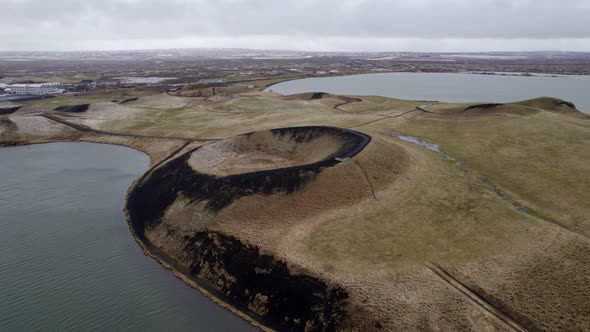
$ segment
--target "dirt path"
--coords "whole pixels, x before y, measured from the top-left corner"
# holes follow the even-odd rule
[[[508,202],[519,211],[530,215],[542,221],[551,223],[567,231],[580,236],[588,240],[589,238],[585,235],[571,229],[564,224],[555,219],[549,218],[535,210],[525,205],[502,189],[478,176],[467,168],[458,160],[442,151],[440,147],[436,144],[428,142],[417,137],[397,133],[393,133],[392,136],[409,143],[421,146],[440,155],[451,162],[468,176],[484,187]]]
[[[353,103],[360,102],[363,100],[356,98],[350,98],[354,100],[352,100],[341,103],[338,104],[334,106],[334,110],[335,109],[338,111],[349,114],[357,114],[352,112],[346,111],[340,108],[342,106]]]
[[[417,107],[417,110],[419,110],[426,113],[431,114],[446,116],[454,116],[475,117],[487,117],[491,116],[494,117],[503,116],[503,115],[499,113],[495,114],[450,114],[434,112],[427,109],[425,108],[431,105],[423,105]]]
[[[372,196],[373,199],[384,209],[385,209],[385,207],[377,197],[376,192],[372,183],[369,178],[369,177],[367,173],[356,160],[352,160],[352,161],[358,168],[361,172],[370,189]]]
[[[516,331],[525,332],[529,330],[507,314],[503,312],[487,301],[455,277],[438,265],[433,263],[429,263],[425,266],[440,278],[446,283],[461,293],[472,302],[484,310],[505,323]]]
[[[182,140],[190,142],[202,142],[220,140],[218,139],[196,138],[191,138],[172,136],[167,136],[145,135],[136,134],[118,133],[110,132],[94,129],[87,126],[83,125],[76,124],[65,120],[55,115],[49,114],[41,114],[40,116],[61,124],[72,128],[82,132],[89,132],[107,135],[123,137],[142,138],[167,139],[171,139]]]
[[[394,116],[390,116],[380,115],[378,116],[382,116],[382,118],[366,122],[361,124],[348,127],[350,129],[359,127],[363,126],[384,120],[397,118],[405,115],[419,110],[420,109],[416,108],[415,109],[399,114]]]

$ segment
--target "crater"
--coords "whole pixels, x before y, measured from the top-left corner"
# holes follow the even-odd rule
[[[266,195],[295,192],[304,186],[325,168],[334,166],[341,162],[353,157],[365,148],[372,138],[368,135],[348,129],[323,126],[310,126],[273,129],[239,135],[202,146],[173,159],[155,169],[139,181],[128,197],[128,211],[138,235],[142,237],[145,229],[152,229],[160,223],[170,205],[182,194],[192,205],[203,202],[200,208],[205,214],[216,214],[239,198],[259,194]]]
[[[220,177],[262,171],[300,166],[312,164],[333,159],[339,161],[352,157],[361,150],[370,141],[367,135],[341,128],[314,126],[316,127],[298,127],[267,130],[240,135],[203,146],[191,155],[188,162],[194,171],[204,174],[213,175]]]
[[[313,126],[275,129],[245,134],[208,144],[169,160],[139,179],[128,195],[127,204],[128,221],[138,241],[161,261],[188,277],[199,281],[209,291],[245,310],[251,316],[278,330],[293,331],[335,331],[346,315],[348,293],[343,289],[320,278],[291,270],[285,262],[271,255],[263,253],[261,248],[209,228],[218,213],[235,201],[248,196],[290,194],[303,187],[325,169],[353,157],[365,148],[372,138],[368,135],[343,128]]]

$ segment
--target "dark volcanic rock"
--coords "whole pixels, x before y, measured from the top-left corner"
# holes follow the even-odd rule
[[[207,201],[207,209],[213,212],[218,212],[225,207],[240,197],[261,194],[267,195],[279,192],[291,193],[302,187],[324,168],[333,166],[339,163],[338,159],[343,160],[352,157],[361,151],[370,141],[370,137],[364,134],[344,129],[329,127],[295,127],[270,130],[276,136],[288,135],[294,142],[303,143],[308,141],[319,135],[340,135],[345,137],[340,149],[327,158],[311,164],[232,175],[223,177],[195,172],[188,162],[193,150],[167,163],[150,174],[147,180],[139,183],[130,198],[130,203],[141,202],[142,208],[133,210],[133,219],[142,220],[142,227],[154,227],[159,221],[167,207],[176,200],[178,193],[182,193],[193,202]]]
[[[211,288],[222,297],[270,326],[285,330],[335,330],[345,317],[347,293],[343,290],[315,277],[293,273],[285,263],[268,254],[261,254],[259,248],[246,244],[237,239],[206,230],[197,231],[191,235],[180,235],[173,229],[168,229],[166,238],[180,246],[182,253],[160,258],[174,266],[177,260],[184,266],[188,266],[187,274],[198,280],[205,280],[207,288]],[[191,204],[206,202],[204,210],[214,215],[239,198],[256,194],[269,195],[276,193],[291,193],[303,187],[326,167],[330,167],[359,153],[370,141],[370,136],[350,130],[331,127],[298,127],[271,130],[272,136],[283,142],[287,139],[295,144],[308,142],[324,135],[338,138],[338,148],[321,160],[309,164],[223,176],[203,174],[196,171],[187,163],[194,150],[165,163],[139,180],[128,196],[127,209],[130,224],[139,240],[153,247],[146,234],[160,225],[165,212],[175,201],[180,194],[190,200]],[[161,252],[166,248],[155,249]],[[171,254],[164,252],[164,256]]]
[[[140,98],[130,98],[125,100],[124,100],[119,103],[120,104],[124,104],[136,101]]]
[[[18,128],[16,124],[7,117],[3,117],[1,118],[0,119],[0,127],[3,127],[9,130],[17,130]]]
[[[553,100],[554,105],[559,106],[565,105],[570,108],[575,109],[576,109],[576,107],[574,103],[567,101],[555,99],[556,100]]]
[[[54,109],[54,111],[70,113],[80,113],[84,112],[88,110],[90,105],[88,104],[81,104],[79,105],[68,105],[60,106]]]
[[[464,111],[467,111],[477,109],[488,109],[495,108],[504,104],[499,103],[488,103],[486,104],[482,104],[472,105],[465,108]]]
[[[266,323],[279,329],[296,331],[307,330],[335,330],[344,317],[348,295],[342,288],[332,288],[319,279],[303,275],[293,275],[286,264],[269,255],[262,255],[256,247],[246,245],[238,240],[215,233],[202,232],[187,241],[186,251],[192,263],[190,269],[192,275],[205,279],[233,303],[248,310]]]
[[[4,115],[11,114],[15,112],[23,106],[18,106],[16,107],[12,107],[0,108],[0,115]]]

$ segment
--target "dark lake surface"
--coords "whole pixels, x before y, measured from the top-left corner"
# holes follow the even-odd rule
[[[506,102],[519,101],[544,96],[557,97],[574,103],[581,112],[590,113],[590,76],[529,77],[446,73],[381,73],[347,76],[312,78],[290,81],[277,84],[270,87],[272,91],[287,95],[306,92],[325,92],[343,95],[377,95],[402,99],[419,100],[433,100],[445,102]]]
[[[131,183],[148,168],[149,160],[145,154],[125,147],[87,143],[54,143],[32,146],[0,148],[0,331],[92,331],[242,331],[255,330],[251,326],[191,288],[142,252],[130,233],[123,211],[126,192]]]

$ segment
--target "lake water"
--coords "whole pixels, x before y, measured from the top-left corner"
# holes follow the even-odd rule
[[[88,331],[96,330],[107,331],[133,330],[138,331],[248,331],[254,328],[185,284],[151,258],[145,256],[131,235],[123,211],[126,192],[132,181],[147,169],[149,161],[145,154],[124,147],[87,143],[55,143],[20,147],[0,148],[0,331],[60,331],[65,330]]]
[[[517,101],[544,96],[557,97],[574,103],[581,112],[590,113],[590,76],[530,77],[467,74],[445,73],[382,73],[358,75],[316,78],[310,78],[279,83],[270,87],[272,91],[287,95],[306,92],[324,92],[342,95],[377,95],[402,99],[419,100],[433,100],[447,102],[506,102]]]

